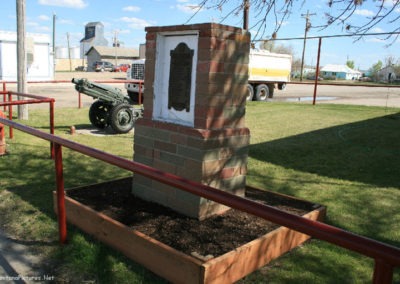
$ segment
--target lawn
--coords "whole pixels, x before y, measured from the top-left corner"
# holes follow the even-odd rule
[[[326,223],[396,246],[400,247],[400,154],[400,109],[337,105],[320,105],[288,104],[251,102],[247,105],[246,122],[251,132],[247,181],[249,185],[295,196],[325,205],[328,209]],[[46,269],[60,280],[73,282],[92,281],[99,283],[163,283],[163,280],[72,226],[69,227],[69,244],[64,247],[58,246],[57,223],[53,212],[51,191],[55,189],[54,163],[49,157],[49,143],[15,130],[13,140],[6,140],[9,154],[0,158],[0,210],[2,226],[20,239],[34,243],[33,248],[49,260]],[[359,255],[318,240],[312,240],[240,281],[240,283],[368,283],[372,280],[373,261]],[[99,136],[87,135],[69,135],[71,124],[79,129],[89,124],[86,109],[71,109],[56,109],[56,135],[126,158],[131,159],[133,154],[133,134]],[[65,149],[63,153],[66,188],[129,176],[128,172]],[[27,124],[48,132],[48,110],[30,110],[30,119]],[[400,270],[396,268],[393,282],[400,282]]]

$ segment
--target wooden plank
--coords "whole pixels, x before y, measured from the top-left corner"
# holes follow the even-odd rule
[[[256,270],[309,239],[311,237],[285,227],[281,227],[261,237],[219,257],[208,261],[203,264],[204,272],[204,278],[200,283],[232,283],[238,280]],[[320,220],[325,214],[325,207],[321,207],[303,216],[313,220]]]
[[[133,230],[119,222],[116,221],[103,214],[99,213],[84,205],[70,198],[66,197],[66,204],[67,220],[87,233],[92,235],[101,241],[120,251],[128,257],[144,266],[155,273],[168,280],[174,283],[198,283],[198,280],[202,278],[200,275],[202,261],[196,259],[180,252],[140,232]]]
[[[164,278],[174,283],[232,283],[265,265],[269,262],[309,239],[309,236],[284,227],[279,228],[228,253],[205,262],[178,251],[138,231],[133,230],[121,223],[66,196],[67,220],[89,234],[93,235],[101,241],[120,251],[128,257]],[[317,209],[303,216],[313,220],[323,220],[326,213],[326,208],[322,206]],[[53,208],[57,213],[56,201]]]

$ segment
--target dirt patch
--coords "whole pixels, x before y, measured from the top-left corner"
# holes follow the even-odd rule
[[[132,178],[68,190],[67,195],[83,204],[157,240],[187,254],[195,253],[204,256],[211,255],[215,257],[235,249],[277,228],[278,225],[246,213],[232,209],[222,215],[214,216],[202,221],[187,217],[161,205],[139,199],[131,194]],[[255,201],[263,203],[297,215],[303,215],[315,209],[315,205],[298,200],[294,200],[267,192],[249,188],[246,192],[246,197]]]

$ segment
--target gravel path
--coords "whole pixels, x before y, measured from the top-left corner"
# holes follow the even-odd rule
[[[41,265],[42,259],[31,252],[30,253],[29,245],[16,239],[10,237],[0,230],[0,283],[44,283],[47,281],[53,280],[54,277],[46,274],[40,269]]]

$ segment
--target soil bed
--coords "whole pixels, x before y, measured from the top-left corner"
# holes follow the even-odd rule
[[[218,256],[233,250],[245,244],[274,230],[279,226],[255,216],[232,209],[223,214],[201,221],[187,217],[161,205],[140,199],[131,194],[132,179],[128,178],[115,181],[67,190],[67,196],[72,198],[98,212],[102,213],[179,251],[189,254],[195,253],[204,256]],[[290,199],[264,191],[248,188],[246,192],[246,198],[272,206],[297,215],[303,215],[315,209],[315,204],[299,200]]]

